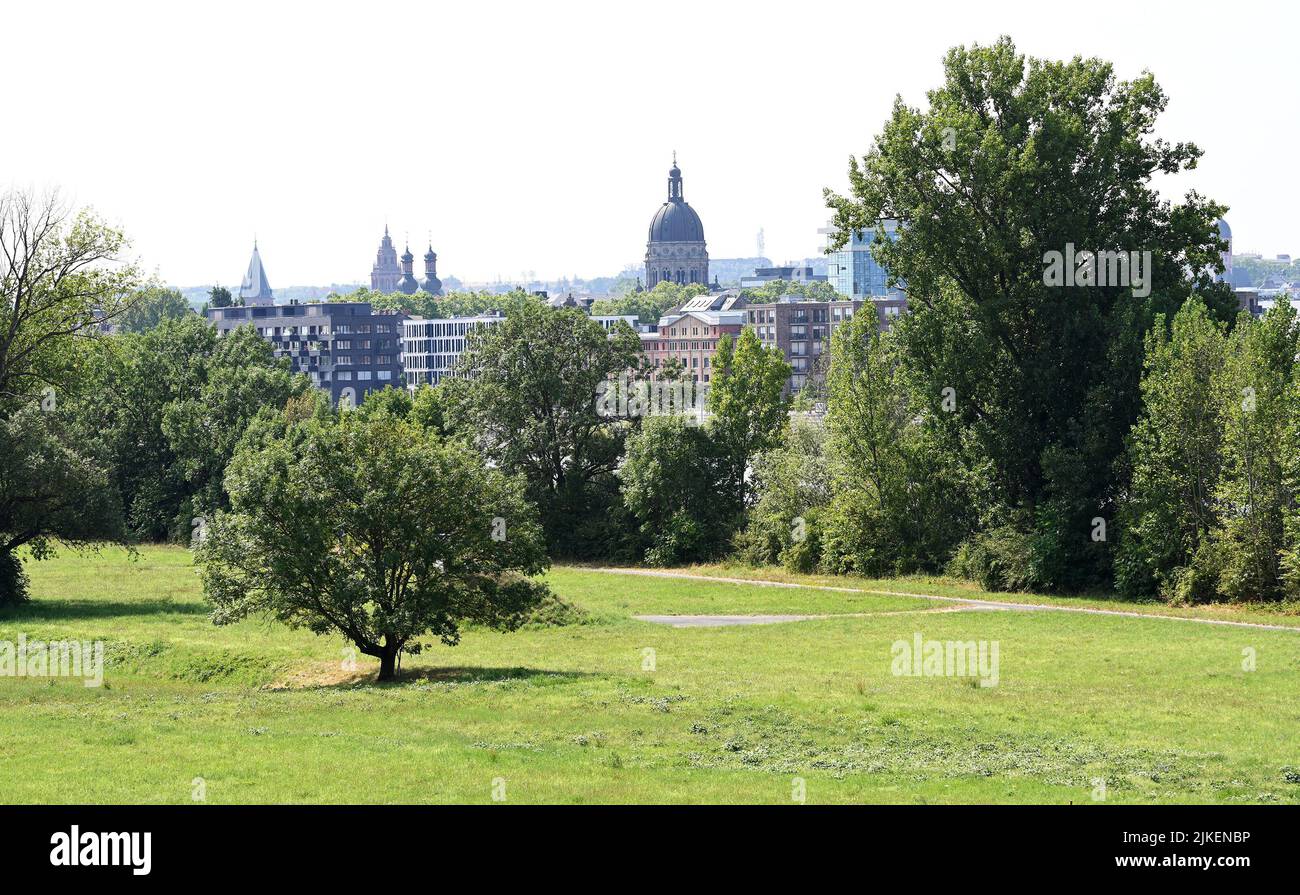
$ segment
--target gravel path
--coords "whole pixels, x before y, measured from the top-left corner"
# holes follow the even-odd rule
[[[753,579],[711,576],[662,570],[614,568],[593,568],[589,571],[612,574],[635,575],[782,588],[823,590],[837,592],[911,597],[959,604],[962,609],[1037,611],[1051,611],[1162,620],[1300,633],[1300,627],[1273,624],[1198,618],[1098,608],[1009,602],[895,591],[768,581]],[[868,614],[847,613],[842,616],[815,615],[657,616],[639,616],[635,618],[683,627],[716,626],[731,624],[768,624],[817,618],[839,617]],[[763,621],[735,621],[735,619],[763,619]],[[692,623],[688,619],[716,620]],[[872,613],[882,615],[891,615],[900,613]]]

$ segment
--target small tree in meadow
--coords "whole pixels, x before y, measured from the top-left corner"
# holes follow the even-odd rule
[[[380,659],[379,681],[394,680],[399,654],[420,652],[420,637],[432,634],[448,645],[457,644],[462,621],[508,630],[519,626],[548,590],[530,578],[548,565],[536,508],[525,499],[523,480],[488,467],[480,456],[392,413],[345,412],[280,423],[278,433],[253,432],[233,458],[225,479],[232,511],[217,514],[195,552],[217,625],[265,612],[293,627],[306,627],[318,634],[341,632],[363,653]]]

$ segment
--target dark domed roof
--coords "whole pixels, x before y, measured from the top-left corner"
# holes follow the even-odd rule
[[[1220,237],[1221,238],[1227,240],[1231,240],[1232,236],[1232,231],[1225,219],[1220,218],[1216,221]]]
[[[670,201],[664,203],[654,216],[650,225],[648,238],[650,242],[676,242],[680,241],[703,242],[704,238],[702,223],[697,213],[685,201]]]

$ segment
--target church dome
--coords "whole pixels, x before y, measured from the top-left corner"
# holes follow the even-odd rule
[[[1216,222],[1220,238],[1226,240],[1231,241],[1232,237],[1232,231],[1225,219],[1219,218]]]
[[[702,222],[698,214],[683,200],[665,202],[654,216],[650,225],[648,238],[650,242],[704,242]]]

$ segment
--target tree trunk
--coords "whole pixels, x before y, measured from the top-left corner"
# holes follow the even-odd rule
[[[398,653],[398,648],[386,644],[382,649],[379,657],[381,662],[378,680],[380,682],[391,681],[396,680],[396,661]]]

